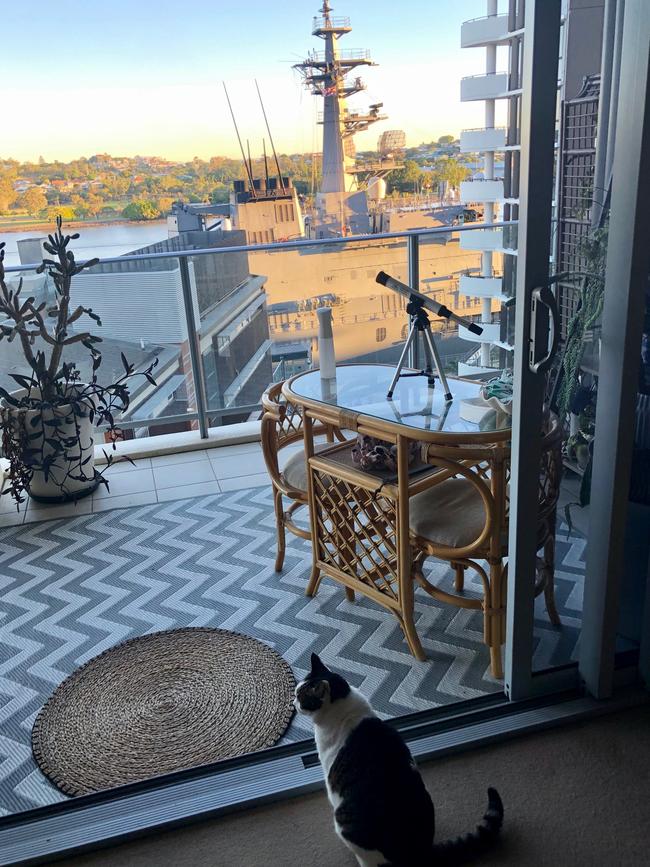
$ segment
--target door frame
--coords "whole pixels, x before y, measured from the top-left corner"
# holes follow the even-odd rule
[[[557,73],[559,58],[561,0],[526,0],[522,68],[520,188],[513,377],[512,451],[510,489],[510,513],[504,690],[512,701],[534,695],[532,669],[534,614],[534,581],[537,551],[537,521],[529,518],[537,514],[545,374],[533,371],[530,362],[531,349],[539,358],[548,349],[549,315],[546,305],[538,304],[534,321],[535,333],[531,335],[531,309],[534,289],[548,285],[552,234],[552,211],[557,103]],[[575,681],[575,671],[570,671],[568,677]]]
[[[645,292],[650,272],[650,247],[647,236],[650,219],[650,4],[645,0],[626,0],[618,93],[608,247],[606,270],[592,477],[590,514],[579,668],[587,690],[596,698],[608,698],[613,690],[619,604],[624,568],[624,544],[634,437],[640,354],[645,306]],[[641,652],[650,655],[647,640]]]

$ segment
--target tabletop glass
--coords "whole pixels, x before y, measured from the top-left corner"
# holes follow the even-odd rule
[[[396,368],[391,365],[351,364],[337,367],[335,379],[322,379],[319,370],[308,371],[293,378],[290,383],[290,390],[296,397],[331,405],[345,410],[395,422],[420,430],[467,433],[508,430],[511,426],[511,415],[486,405],[480,396],[480,384],[448,377],[448,384],[454,400],[446,403],[443,388],[437,378],[434,388],[430,387],[425,376],[400,377],[391,400],[386,395]]]

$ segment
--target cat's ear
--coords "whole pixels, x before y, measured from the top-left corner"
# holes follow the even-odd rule
[[[329,670],[324,664],[316,653],[311,653],[311,672],[312,676],[318,676],[323,675],[329,673]]]

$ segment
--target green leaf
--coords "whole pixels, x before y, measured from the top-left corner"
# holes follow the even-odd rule
[[[24,388],[31,390],[36,384],[33,378],[29,378],[25,376],[18,374],[8,374],[11,378]]]
[[[7,391],[4,388],[0,387],[0,396],[5,402],[11,406],[15,407],[19,407],[19,400],[14,397]]]

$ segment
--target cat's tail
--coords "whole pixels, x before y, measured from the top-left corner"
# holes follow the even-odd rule
[[[435,858],[434,865],[454,865],[466,863],[470,859],[479,856],[493,846],[499,834],[503,821],[504,810],[501,799],[496,789],[489,787],[488,792],[488,808],[476,830],[454,840],[450,840],[442,843],[434,844],[433,851]]]

